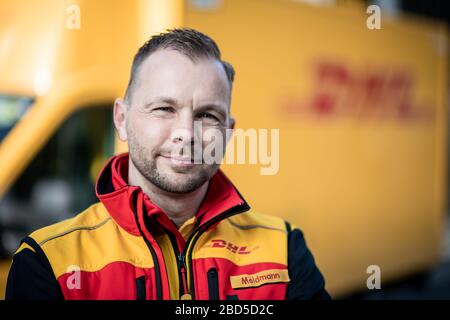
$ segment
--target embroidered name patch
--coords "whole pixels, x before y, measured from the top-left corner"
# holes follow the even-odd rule
[[[288,270],[272,269],[270,270],[265,270],[257,273],[251,274],[245,274],[233,276],[230,276],[231,285],[233,289],[251,287],[258,287],[265,284],[271,283],[288,282],[290,281],[288,273]]]

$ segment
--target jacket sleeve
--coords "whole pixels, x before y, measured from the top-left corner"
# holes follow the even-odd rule
[[[290,224],[286,222],[286,227],[288,235],[288,264],[289,276],[291,280],[288,286],[286,299],[291,300],[300,300],[304,299],[317,300],[330,300],[331,298],[325,288],[325,281],[320,271],[316,265],[313,256],[307,246],[302,232],[298,229],[291,229]]]
[[[14,255],[12,265],[9,272],[5,297],[6,300],[62,300],[63,296],[62,292],[47,258],[38,244],[32,238],[28,237],[21,242],[28,244],[29,247],[23,248]]]

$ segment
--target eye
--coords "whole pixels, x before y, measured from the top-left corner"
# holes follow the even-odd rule
[[[203,113],[199,114],[199,117],[205,119],[209,119],[217,121],[219,121],[219,119],[215,116],[209,113]]]
[[[168,112],[172,112],[174,111],[172,107],[159,107],[152,110],[155,111]]]

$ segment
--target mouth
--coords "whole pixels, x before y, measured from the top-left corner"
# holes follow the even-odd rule
[[[173,165],[179,167],[191,167],[195,165],[193,159],[189,157],[176,157],[168,155],[159,155],[163,158],[167,161],[168,161]]]

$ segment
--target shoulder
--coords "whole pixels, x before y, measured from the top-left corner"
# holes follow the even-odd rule
[[[288,264],[291,281],[288,287],[287,299],[291,300],[304,299],[323,299],[327,300],[331,298],[325,288],[325,280],[315,261],[314,257],[308,246],[303,233],[296,225],[287,224],[288,232]]]
[[[227,221],[232,225],[237,228],[249,230],[256,229],[272,231],[274,232],[287,234],[287,225],[286,221],[279,217],[274,216],[254,211],[250,211],[228,218]]]
[[[330,299],[329,293],[325,290],[325,281],[323,276],[316,264],[313,255],[309,249],[302,230],[298,226],[278,217],[260,213],[258,212],[251,211],[235,216],[228,219],[231,226],[246,232],[234,232],[241,238],[253,238],[258,239],[258,242],[268,242],[267,248],[277,249],[270,252],[285,255],[286,253],[286,263],[288,266],[290,280],[286,298],[289,299]],[[284,243],[286,250],[279,250],[283,247]],[[247,232],[253,230],[251,234]]]
[[[75,232],[86,230],[94,230],[99,228],[106,224],[111,218],[103,204],[99,203],[99,202],[92,205],[88,208],[74,217],[37,230],[30,234],[29,237],[31,238],[40,246],[52,241],[52,240],[64,238],[69,236]]]
[[[46,227],[36,230],[28,236],[23,239],[19,248],[14,255],[14,259],[18,266],[23,259],[21,257],[26,257],[40,260],[47,270],[53,274],[56,278],[65,273],[68,265],[81,265],[81,258],[92,252],[91,244],[99,239],[105,240],[108,236],[111,227],[116,225],[111,223],[111,219],[105,207],[100,203],[96,203],[74,217]]]
[[[244,238],[255,238],[260,240],[265,239],[271,243],[284,246],[291,257],[291,261],[297,259],[299,255],[309,255],[310,253],[308,248],[302,231],[298,226],[278,217],[253,211],[248,211],[248,212],[227,218],[228,230],[233,229],[235,234],[239,237]]]

